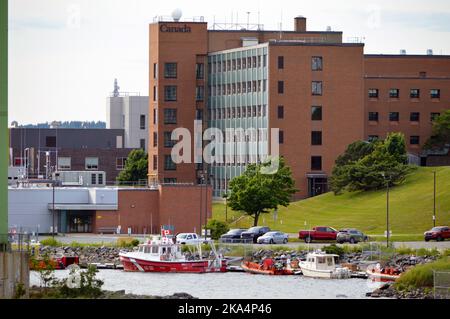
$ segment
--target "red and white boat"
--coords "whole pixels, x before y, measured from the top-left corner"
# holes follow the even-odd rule
[[[370,279],[374,281],[381,282],[392,282],[397,280],[401,275],[401,271],[398,269],[394,267],[389,267],[381,268],[379,263],[375,265],[372,265],[368,267],[366,271]]]
[[[226,272],[226,262],[221,255],[218,254],[212,241],[207,241],[211,248],[210,258],[202,258],[201,242],[193,246],[188,246],[192,253],[191,256],[198,256],[196,257],[187,257],[187,255],[182,253],[182,247],[186,245],[177,244],[173,242],[172,238],[164,237],[155,238],[143,244],[139,245],[137,251],[119,253],[120,259],[125,271],[132,272],[148,272],[181,273],[201,273]]]

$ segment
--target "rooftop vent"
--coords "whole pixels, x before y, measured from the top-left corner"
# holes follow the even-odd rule
[[[427,49],[427,55],[433,55],[433,50],[431,49]]]
[[[332,30],[331,26],[327,26],[326,29],[327,32],[333,31]]]
[[[401,55],[406,55],[406,50],[405,49],[401,49],[400,52]]]
[[[175,22],[179,22],[182,16],[182,12],[181,9],[178,8],[176,9],[172,12],[172,17]]]

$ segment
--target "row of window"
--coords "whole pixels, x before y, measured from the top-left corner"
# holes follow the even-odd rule
[[[409,141],[410,145],[419,145],[420,143],[420,136],[410,136],[410,140]],[[378,135],[370,135],[369,134],[368,141],[372,142],[380,138],[379,137]]]
[[[164,101],[169,102],[176,102],[178,98],[177,93],[177,86],[175,85],[167,85],[169,86],[164,86]],[[205,91],[203,86],[197,86],[196,89],[196,101],[202,101],[204,100],[205,92],[204,94]],[[158,97],[157,90],[157,86],[153,86],[153,101],[157,101]]]
[[[164,64],[164,78],[169,79],[176,79],[178,76],[178,63],[174,62],[169,62]],[[196,79],[204,79],[204,64],[202,63],[197,63],[196,66]],[[158,64],[154,62],[153,67],[153,78],[156,79],[158,78]]]
[[[217,120],[226,119],[233,119],[257,117],[265,117],[267,113],[267,105],[254,105],[252,106],[236,107],[226,108],[212,109],[210,114],[212,119],[219,119]]]
[[[400,121],[400,113],[398,112],[389,112],[389,121],[393,122],[397,122]],[[420,112],[410,112],[410,121],[413,122],[419,122],[420,120]],[[369,112],[368,115],[368,120],[378,122],[379,120],[379,113],[377,112]],[[430,113],[430,121],[433,122],[436,118],[440,116],[440,113],[438,113],[432,112],[434,113]]]
[[[245,69],[265,67],[267,66],[267,57],[266,55],[260,56],[246,57],[234,59],[223,61],[213,62],[210,66],[210,73],[215,73],[231,71]]]
[[[323,69],[323,57],[319,56],[315,56],[311,57],[311,70],[314,71],[322,71]],[[284,56],[278,56],[278,69],[284,69]]]
[[[430,89],[429,94],[431,99],[439,99],[440,97],[440,89]],[[378,98],[379,96],[379,89],[373,88],[372,88],[368,90],[368,94],[369,98]],[[400,90],[396,88],[393,88],[389,90],[389,97],[392,98],[399,98],[400,96]],[[416,99],[420,98],[420,89],[410,89],[410,95],[409,93],[410,98]]]
[[[86,157],[85,160],[85,169],[88,170],[98,170],[99,168],[99,158],[97,157]],[[71,157],[58,157],[57,164],[58,170],[71,170]],[[116,158],[116,169],[119,170],[123,170],[125,167],[127,158],[125,157],[120,157]]]
[[[313,96],[319,96],[323,95],[323,82],[321,81],[312,81],[311,84],[311,92]],[[284,94],[285,90],[284,89],[284,81],[278,81],[278,94]]]
[[[322,145],[322,132],[320,131],[312,131],[311,134],[311,145],[315,146],[319,146]],[[280,130],[279,133],[279,144],[284,144],[284,131]]]
[[[212,96],[221,95],[226,95],[257,92],[265,92],[267,89],[267,80],[259,80],[257,81],[240,82],[231,84],[226,84],[211,86],[210,89]]]

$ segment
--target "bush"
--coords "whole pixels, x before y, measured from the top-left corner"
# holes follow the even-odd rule
[[[210,220],[207,225],[207,229],[210,229],[211,231],[211,238],[215,240],[217,240],[221,237],[220,236],[228,232],[229,230],[229,226],[224,222],[216,220]]]
[[[445,257],[434,262],[429,263],[416,266],[410,269],[401,275],[397,280],[394,287],[398,290],[406,290],[429,287],[433,287],[433,271],[450,271],[450,257]]]
[[[119,238],[117,241],[117,246],[121,248],[127,248],[136,247],[138,244],[139,246],[139,240],[135,239],[136,238],[132,238],[126,237],[128,238]]]
[[[335,254],[341,256],[345,253],[344,249],[340,247],[335,244],[331,244],[331,245],[323,247],[323,251],[324,251],[328,254]]]
[[[131,244],[133,247],[137,247],[140,243],[141,242],[137,239],[133,239],[131,242]]]
[[[41,245],[44,246],[59,247],[63,246],[63,244],[55,239],[53,238],[48,238],[41,241],[40,242]]]

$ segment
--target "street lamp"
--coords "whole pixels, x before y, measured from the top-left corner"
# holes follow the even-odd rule
[[[386,223],[387,227],[386,232],[386,244],[388,248],[389,246],[389,240],[390,236],[389,225],[389,184],[390,180],[386,179],[386,176],[384,172],[381,173],[386,183],[387,187],[387,191],[386,196],[387,194],[386,201]]]
[[[436,227],[436,171],[434,171],[434,192],[433,209],[433,227]]]

